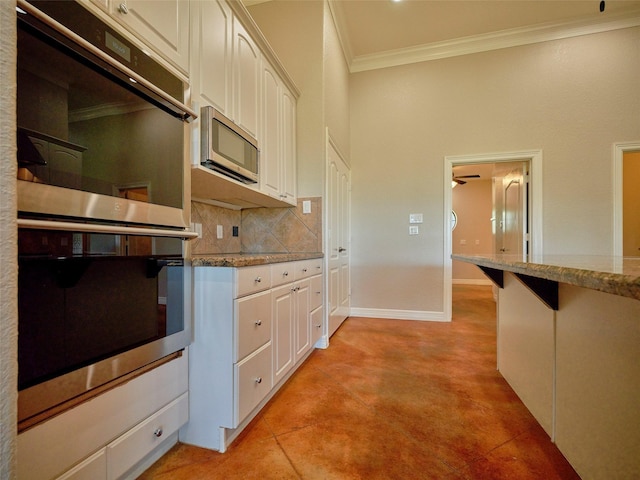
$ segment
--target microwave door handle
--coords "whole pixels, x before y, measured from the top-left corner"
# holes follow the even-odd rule
[[[22,9],[39,20],[82,47],[111,66],[151,92],[159,98],[173,106],[172,110],[177,114],[185,121],[190,122],[199,117],[196,112],[154,85],[123,64],[114,59],[63,25],[47,16],[24,0],[17,0],[17,5]]]

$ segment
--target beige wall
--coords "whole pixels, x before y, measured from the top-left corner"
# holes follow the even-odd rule
[[[352,213],[352,307],[443,311],[443,214],[444,156],[538,149],[543,150],[543,249],[545,253],[612,254],[612,143],[640,139],[640,90],[636,82],[640,74],[640,27],[354,74],[350,86],[351,116]],[[408,236],[408,213],[424,213],[424,223],[418,236]]]
[[[0,83],[2,94],[0,98],[0,156],[2,160],[0,168],[0,275],[2,279],[0,286],[0,397],[2,401],[0,407],[0,479],[16,479],[17,374],[17,242],[15,188],[16,179],[15,130],[15,93],[16,89],[15,70],[15,1],[2,1],[0,5]]]
[[[458,185],[452,192],[452,206],[458,217],[458,223],[452,234],[452,253],[457,254],[472,255],[476,254],[489,253],[493,252],[492,215],[492,180],[485,180],[469,181],[463,185]],[[464,262],[452,261],[452,278],[454,282],[463,283],[470,280],[474,283],[480,281],[487,281],[487,278],[477,266]]]
[[[325,2],[324,17],[324,73],[325,123],[329,130],[332,140],[348,165],[350,161],[349,87],[350,75],[330,10]]]

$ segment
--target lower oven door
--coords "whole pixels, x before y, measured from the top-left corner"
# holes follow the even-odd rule
[[[19,391],[19,421],[32,417],[110,383],[185,347],[190,341],[189,323],[185,314],[188,285],[188,263],[182,257],[183,241],[179,238],[53,230],[19,229],[19,334],[18,341]]]

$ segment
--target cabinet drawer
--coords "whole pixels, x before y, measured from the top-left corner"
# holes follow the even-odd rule
[[[284,263],[277,263],[271,265],[271,277],[272,287],[274,287],[288,283],[292,283],[294,279],[295,263],[293,262],[286,262]]]
[[[306,278],[322,273],[322,257],[317,259],[305,260],[295,262],[295,280],[298,280]]]
[[[310,300],[310,304],[309,306],[311,311],[322,305],[323,301],[323,275],[317,275],[311,278]]]
[[[272,361],[271,356],[272,352],[271,343],[268,343],[241,362],[235,365],[235,383],[235,396],[237,403],[237,415],[235,426],[237,426],[260,402],[270,391],[272,387]]]
[[[188,393],[185,393],[115,441],[107,446],[108,474],[108,479],[116,479],[122,476],[126,471],[132,467],[142,458],[158,446],[169,436],[175,432],[188,421]]]
[[[236,338],[236,350],[235,361],[239,361],[258,348],[268,342],[271,338],[271,327],[272,323],[271,304],[271,291],[266,291],[247,297],[235,300],[236,324],[236,329],[234,337]]]
[[[97,452],[56,479],[57,480],[98,480],[107,479],[106,449],[102,449]]]
[[[250,294],[269,289],[271,285],[271,272],[270,265],[258,265],[260,266],[245,267],[237,269],[237,276],[235,298],[238,298]]]

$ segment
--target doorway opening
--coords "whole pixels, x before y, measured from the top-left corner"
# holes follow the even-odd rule
[[[620,143],[614,144],[614,183],[613,242],[613,256],[630,256],[635,257],[640,256],[640,218],[637,213],[640,206],[640,193],[637,188],[640,177],[640,141],[636,142]]]
[[[518,255],[524,259],[542,252],[542,188],[541,183],[542,151],[534,150],[481,155],[445,156],[444,181],[445,188],[444,201],[445,214],[444,237],[445,256],[444,261],[444,318],[450,320],[452,304],[453,263],[450,256],[453,252],[471,255],[501,253]],[[454,191],[457,197],[475,197],[469,212],[460,211],[460,202],[456,213],[457,220],[456,229],[452,229],[452,218]],[[456,262],[456,269],[466,269],[466,273],[456,271],[456,276],[474,274],[465,283],[484,283],[484,275],[476,273],[477,267],[470,265],[461,266]],[[464,186],[469,189],[463,193]],[[464,221],[469,224],[464,228]],[[462,217],[463,212],[467,220]]]

